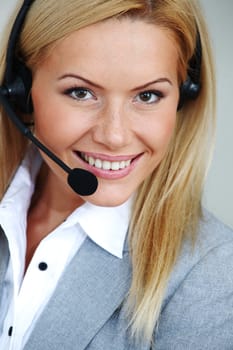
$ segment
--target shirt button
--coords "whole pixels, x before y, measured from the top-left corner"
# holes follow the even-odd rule
[[[41,262],[41,264],[40,262],[38,266],[41,271],[43,271],[47,270],[48,266],[45,262]]]
[[[11,337],[12,335],[13,329],[12,325],[8,330],[8,336]]]

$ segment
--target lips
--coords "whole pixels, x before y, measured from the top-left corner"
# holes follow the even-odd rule
[[[91,156],[84,153],[80,153],[81,158],[87,163],[91,166],[93,166],[98,169],[116,171],[124,169],[130,166],[132,159],[126,159],[116,160],[112,161],[104,159],[96,158],[91,155]]]

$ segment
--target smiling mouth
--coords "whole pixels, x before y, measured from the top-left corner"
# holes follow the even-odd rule
[[[98,169],[116,171],[124,169],[130,166],[130,165],[133,160],[133,159],[124,160],[116,161],[102,160],[98,158],[94,158],[93,156],[89,156],[84,153],[81,153],[79,154],[82,159],[91,166],[93,166]]]

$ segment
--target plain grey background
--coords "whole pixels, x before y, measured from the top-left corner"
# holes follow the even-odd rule
[[[214,155],[205,186],[204,201],[205,206],[219,218],[227,224],[233,227],[233,206],[231,201],[233,197],[233,121],[233,91],[232,87],[233,81],[233,41],[232,37],[233,31],[233,0],[200,0],[203,6],[203,10],[208,24],[215,56],[217,77],[217,113],[218,117],[216,143]],[[17,0],[0,0],[0,36],[8,19],[14,8],[15,4],[20,2]]]

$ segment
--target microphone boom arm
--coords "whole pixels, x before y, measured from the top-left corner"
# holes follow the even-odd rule
[[[1,88],[0,89],[0,101],[8,115],[11,120],[20,132],[26,137],[30,140],[41,150],[47,155],[64,170],[69,174],[71,173],[72,169],[69,167],[60,159],[45,146],[34,136],[29,128],[23,124],[11,107],[7,99],[6,95],[7,93],[5,89]]]

